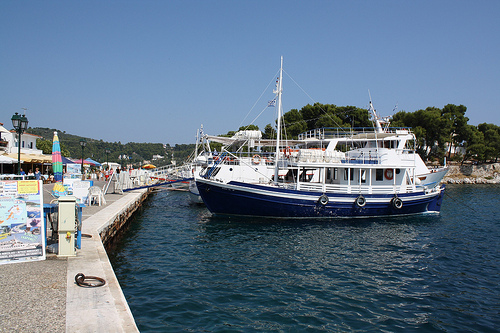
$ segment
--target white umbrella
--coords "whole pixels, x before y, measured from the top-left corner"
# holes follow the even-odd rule
[[[4,155],[0,155],[1,172],[3,175],[3,164],[12,164],[17,163],[17,160]]]
[[[3,164],[12,164],[17,163],[17,159],[14,159],[4,155],[0,155],[0,163]]]

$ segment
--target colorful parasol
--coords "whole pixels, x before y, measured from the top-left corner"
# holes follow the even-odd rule
[[[62,174],[63,169],[61,153],[60,145],[58,136],[56,131],[54,132],[52,152],[52,168],[54,175],[54,179],[55,183],[52,192],[53,195],[57,197],[67,195],[66,191],[63,185],[62,178],[63,180],[63,172]]]
[[[152,169],[156,168],[156,166],[151,164],[147,164],[141,167],[144,169]]]

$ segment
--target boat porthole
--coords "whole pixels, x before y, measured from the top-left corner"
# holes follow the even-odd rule
[[[401,209],[403,205],[403,201],[398,197],[396,197],[392,199],[392,203],[393,207],[397,209]]]
[[[366,204],[366,200],[364,196],[361,195],[356,198],[355,202],[358,207],[364,207]]]
[[[324,205],[328,204],[329,200],[328,196],[324,194],[320,196],[318,201],[321,205],[326,206]]]

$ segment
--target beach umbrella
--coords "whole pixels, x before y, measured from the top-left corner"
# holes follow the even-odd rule
[[[4,155],[0,155],[1,172],[3,175],[3,165],[6,164],[12,164],[17,163],[17,160]]]
[[[63,196],[67,194],[62,182],[63,176],[63,167],[59,139],[57,133],[58,132],[54,132],[52,152],[52,167],[54,175],[54,179],[55,183],[53,188],[52,193],[55,197]]]
[[[101,165],[100,163],[92,159],[88,158],[89,159],[84,160],[90,163],[92,165],[100,167]]]
[[[83,160],[83,162],[84,165],[96,166],[97,164],[95,163],[98,163],[90,159],[87,159]],[[80,164],[82,163],[82,159],[77,159],[79,160],[75,160],[74,163],[79,164]]]
[[[15,159],[5,155],[0,155],[0,164],[12,164],[17,163],[17,159]]]
[[[67,158],[63,156],[61,156],[62,162],[63,165],[72,164],[77,164],[76,162],[72,161],[73,160]]]
[[[142,168],[147,169],[153,169],[157,167],[151,164],[147,164],[143,166],[142,167]]]

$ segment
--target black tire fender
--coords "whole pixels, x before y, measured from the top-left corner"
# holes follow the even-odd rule
[[[328,196],[325,194],[324,194],[320,196],[318,200],[319,203],[324,206],[328,204],[329,200]]]
[[[391,201],[392,206],[396,209],[401,209],[403,206],[403,202],[400,198],[396,196],[397,197],[394,197]]]
[[[358,207],[364,207],[366,204],[366,198],[362,195],[360,195],[356,198],[355,203]]]

